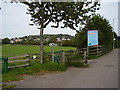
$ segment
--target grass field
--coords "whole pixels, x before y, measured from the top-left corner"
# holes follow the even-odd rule
[[[40,51],[40,46],[35,45],[37,46],[34,45],[14,45],[8,44],[10,45],[2,45],[2,55],[14,55],[19,54],[17,55],[26,54],[30,54],[39,53]],[[77,49],[74,47],[62,47],[63,51],[73,50]],[[45,52],[51,52],[52,50],[53,49],[49,46],[45,46],[44,49]],[[60,46],[56,46],[55,48],[54,46],[54,51],[60,51]]]
[[[32,64],[28,67],[21,67],[9,70],[7,73],[3,73],[2,78],[3,76],[2,81],[4,82],[8,81],[12,81],[21,80],[22,79],[22,75],[26,74],[29,75],[33,75],[39,73],[54,71],[64,71],[68,68],[66,66],[58,63],[54,63],[50,61],[44,64],[40,64],[39,61],[35,60],[37,61],[31,61],[30,64]],[[40,51],[40,46],[34,45],[35,46],[29,45],[9,45],[11,44],[7,45],[0,46],[0,49],[2,46],[2,54],[4,55],[11,56],[25,54],[30,54],[39,53]],[[45,46],[44,48],[45,52],[51,52],[52,50],[53,49],[49,46]],[[64,51],[66,51],[75,49],[77,48],[71,47],[62,47]],[[60,47],[58,46],[54,48],[54,51],[60,51]],[[8,66],[13,66],[18,64],[20,63],[9,63]],[[11,87],[10,85],[9,87]]]

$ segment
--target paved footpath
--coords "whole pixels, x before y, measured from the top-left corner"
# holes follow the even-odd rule
[[[49,74],[38,76],[27,77],[25,80],[21,81],[14,82],[12,83],[18,86],[15,88],[118,88],[118,50],[116,49],[105,55],[95,60],[91,63],[89,67],[85,68],[70,68],[66,71],[64,72]]]

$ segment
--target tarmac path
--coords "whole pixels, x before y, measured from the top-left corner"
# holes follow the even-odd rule
[[[115,49],[109,53],[97,59],[93,60],[89,67],[85,68],[72,68],[72,67],[67,70],[68,71],[63,72],[48,74],[38,76],[34,76],[28,77],[24,80],[15,82],[11,82],[15,85],[17,85],[16,89],[17,88],[118,88],[118,49]],[[120,56],[120,53],[119,54]]]

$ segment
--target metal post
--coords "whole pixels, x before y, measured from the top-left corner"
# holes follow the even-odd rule
[[[60,63],[62,63],[62,33],[60,36],[61,41],[60,46]]]
[[[115,19],[118,19],[118,21],[120,17],[116,18],[113,18],[113,50],[115,47],[114,36],[114,23]],[[118,26],[119,26],[119,25],[118,24]],[[119,30],[118,29],[118,31],[119,31]]]
[[[3,58],[4,60],[4,68],[3,72],[5,72],[5,74],[8,70],[8,58],[7,57]]]
[[[114,48],[114,17],[113,19],[113,50]]]

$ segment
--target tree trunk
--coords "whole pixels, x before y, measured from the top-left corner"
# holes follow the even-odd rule
[[[41,28],[40,33],[40,63],[43,64],[43,54],[44,50],[43,39],[43,34],[44,28]]]

